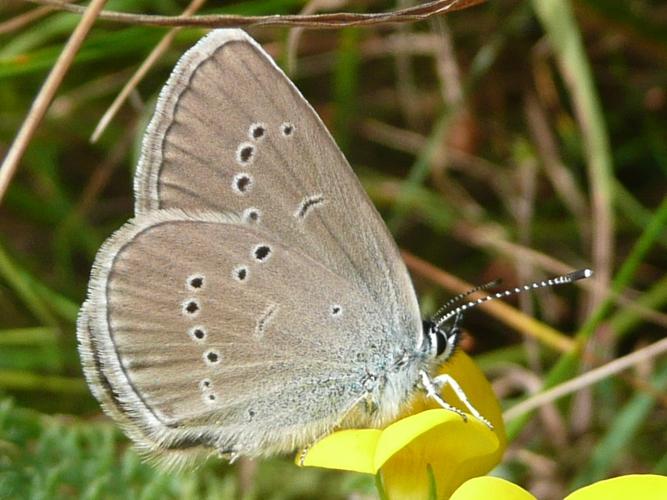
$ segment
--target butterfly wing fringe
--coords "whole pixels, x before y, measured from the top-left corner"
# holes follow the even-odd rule
[[[77,334],[79,351],[84,371],[84,375],[93,395],[97,399],[105,413],[120,425],[123,431],[135,444],[137,451],[144,461],[163,470],[172,471],[193,470],[216,451],[206,446],[193,446],[176,450],[167,448],[152,436],[143,430],[139,423],[133,420],[113,389],[104,373],[103,365],[97,353],[94,337],[91,333],[91,325],[89,311],[92,306],[88,299],[83,305],[80,311],[77,322]]]

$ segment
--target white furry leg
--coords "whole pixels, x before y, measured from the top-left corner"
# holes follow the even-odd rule
[[[466,407],[474,417],[486,425],[490,429],[494,428],[490,421],[481,415],[478,411],[470,402],[467,396],[456,380],[447,374],[440,375],[432,379],[426,371],[421,370],[420,374],[423,386],[426,391],[427,396],[435,400],[443,408],[458,414],[467,422],[467,417],[465,413],[457,408],[450,405],[440,396],[440,390],[447,385],[451,387],[459,399]]]

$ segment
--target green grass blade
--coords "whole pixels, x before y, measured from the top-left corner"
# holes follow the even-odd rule
[[[625,451],[636,436],[656,403],[656,398],[650,394],[638,392],[620,410],[611,425],[606,429],[606,433],[602,440],[593,449],[591,458],[583,469],[576,475],[571,484],[573,490],[610,476],[611,471],[615,465],[622,461]],[[663,364],[662,369],[651,379],[651,384],[657,393],[663,393],[667,387],[667,364]]]

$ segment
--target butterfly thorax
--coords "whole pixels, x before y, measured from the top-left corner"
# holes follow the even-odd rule
[[[423,321],[421,342],[412,349],[405,349],[393,352],[387,360],[373,369],[367,369],[362,381],[366,394],[363,403],[363,413],[354,415],[350,426],[357,426],[361,423],[375,427],[383,427],[396,418],[421,393],[420,372],[432,373],[452,356],[456,349],[460,338],[460,331],[456,323],[450,327],[444,327],[429,320]]]

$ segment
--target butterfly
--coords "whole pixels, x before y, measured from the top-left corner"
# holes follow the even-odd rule
[[[266,52],[241,29],[212,30],[180,59],[161,93],[145,135],[134,181],[135,216],[106,241],[95,258],[86,300],[80,310],[77,333],[84,372],[94,396],[144,454],[168,467],[186,465],[215,452],[229,458],[265,456],[305,446],[337,428],[381,426],[391,421],[412,398],[422,391],[448,409],[466,415],[440,399],[439,388],[446,383],[460,389],[453,379],[430,374],[454,353],[458,344],[461,307],[445,319],[422,321],[414,288],[394,240],[320,118]],[[491,426],[462,393],[462,399],[471,414]]]

